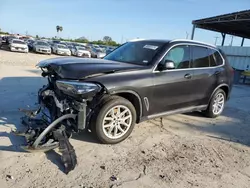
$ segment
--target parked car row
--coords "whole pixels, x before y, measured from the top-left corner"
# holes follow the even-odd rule
[[[75,56],[79,57],[96,58],[102,58],[108,54],[115,49],[114,47],[110,46],[82,43],[68,42],[66,42],[58,40],[53,40],[41,39],[37,40],[33,39],[24,39],[24,40],[16,38],[15,36],[9,36],[5,38],[5,44],[7,44],[10,51],[24,52],[27,53],[32,51],[32,52],[45,54],[49,54],[49,55],[53,53],[58,55]]]

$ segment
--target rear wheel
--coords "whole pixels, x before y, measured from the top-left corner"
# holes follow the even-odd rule
[[[225,106],[226,96],[225,92],[221,89],[218,89],[214,94],[212,97],[208,107],[206,111],[205,112],[206,116],[211,118],[215,118],[219,116],[223,111]]]
[[[129,101],[121,97],[117,96],[107,100],[104,104],[100,106],[100,110],[96,114],[93,119],[94,120],[92,125],[93,130],[96,134],[97,138],[99,139],[101,143],[110,144],[115,144],[120,142],[127,138],[131,133],[134,127],[136,118],[136,111],[132,103]]]

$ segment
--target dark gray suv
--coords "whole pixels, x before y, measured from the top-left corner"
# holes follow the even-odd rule
[[[43,76],[48,76],[48,85],[41,89],[39,93],[40,102],[46,106],[50,111],[51,121],[67,114],[74,114],[77,116],[71,121],[66,122],[76,130],[90,129],[96,134],[98,139],[104,143],[117,143],[129,136],[135,124],[145,120],[171,114],[195,111],[201,111],[210,117],[217,117],[222,113],[225,103],[229,98],[232,86],[233,70],[230,66],[224,53],[216,47],[208,44],[187,40],[136,40],[125,43],[106,56],[102,59],[57,58],[43,61],[37,65],[43,70]]]
[[[196,111],[200,111],[212,118],[219,116],[222,112],[226,102],[229,98],[232,86],[233,72],[223,52],[214,46],[198,42],[186,40],[138,40],[125,43],[101,59],[81,58],[57,58],[41,61],[38,65],[42,70],[42,76],[48,77],[48,84],[38,91],[39,109],[28,113],[30,118],[23,118],[23,123],[29,127],[25,134],[19,134],[28,138],[28,145],[25,149],[29,151],[35,149],[46,151],[59,147],[63,154],[62,158],[67,172],[75,168],[76,162],[76,157],[73,149],[68,140],[72,132],[79,132],[85,130],[91,130],[102,143],[114,144],[120,142],[129,136],[136,124],[149,119],[172,114]]]

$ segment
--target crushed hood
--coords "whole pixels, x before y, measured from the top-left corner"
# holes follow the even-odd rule
[[[62,57],[60,58],[54,58],[46,60],[39,62],[37,66],[41,68],[47,68],[56,72],[61,78],[66,79],[82,79],[93,76],[97,76],[102,74],[106,74],[121,71],[126,71],[137,70],[145,68],[145,66],[120,62],[113,61],[101,59],[83,58],[66,57]]]

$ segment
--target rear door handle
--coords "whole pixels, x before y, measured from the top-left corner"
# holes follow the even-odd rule
[[[192,75],[191,77],[191,74],[186,74],[185,73],[184,78],[189,79],[191,79]]]

